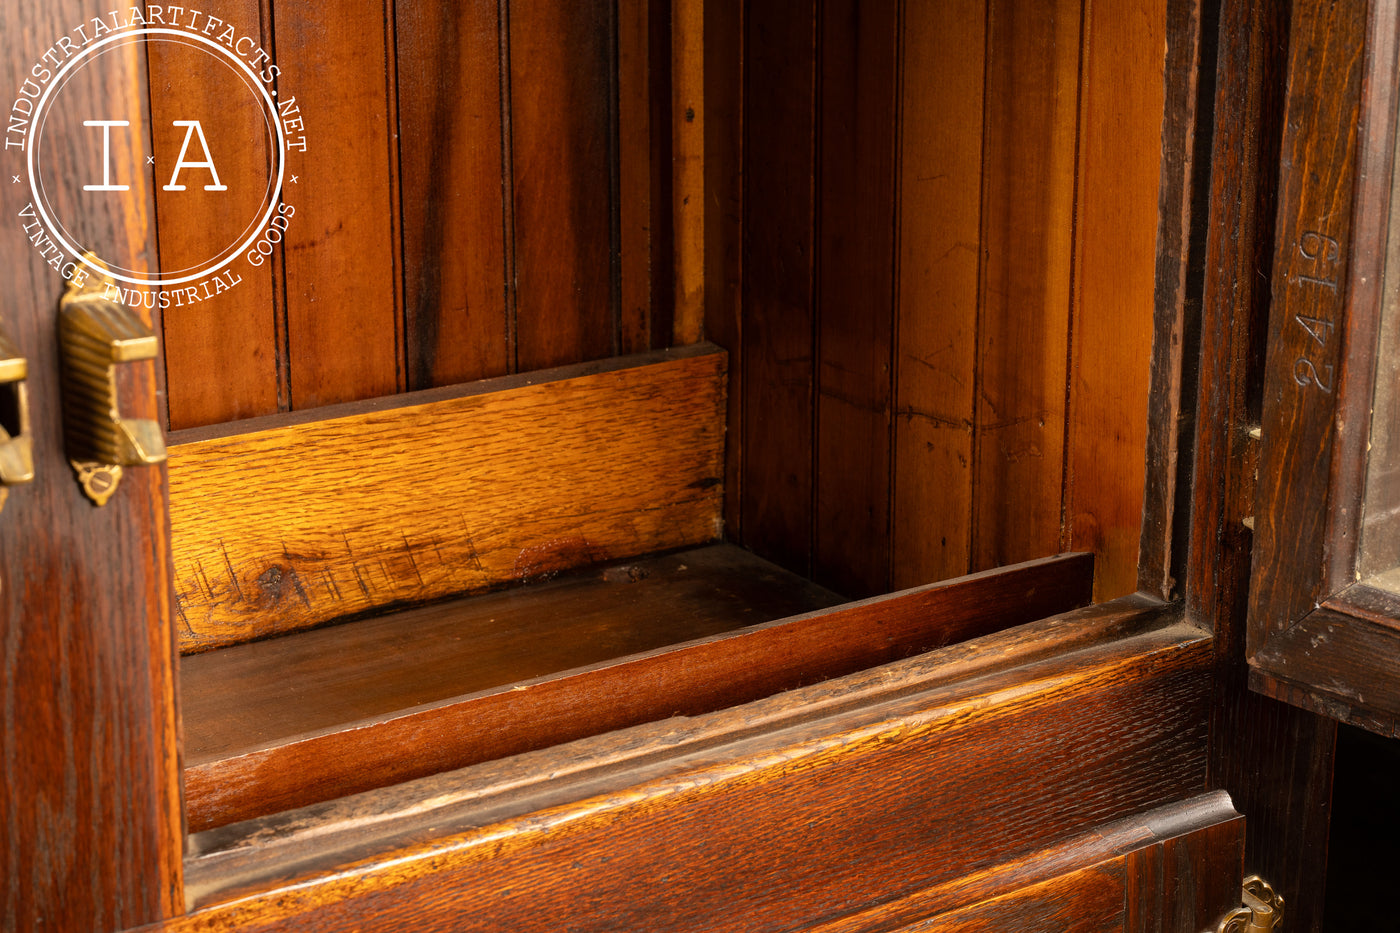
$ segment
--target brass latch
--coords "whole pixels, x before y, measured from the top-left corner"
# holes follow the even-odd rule
[[[104,505],[120,481],[123,467],[160,464],[167,458],[163,434],[156,421],[128,417],[118,409],[116,366],[156,358],[158,351],[157,338],[132,310],[97,293],[99,280],[84,288],[70,288],[60,303],[59,335],[62,358],[64,435],[68,455],[85,493],[99,506]]]
[[[1222,920],[1217,929],[1217,933],[1267,933],[1281,930],[1284,911],[1283,898],[1273,890],[1271,886],[1255,874],[1245,879],[1242,890],[1243,906],[1232,911]]]

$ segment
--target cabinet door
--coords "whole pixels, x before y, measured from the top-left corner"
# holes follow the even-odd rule
[[[70,30],[80,26],[93,36],[92,8],[76,2],[33,7],[7,3],[0,10],[4,55],[0,68],[8,105],[0,255],[7,295],[0,309],[0,325],[27,366],[26,391],[34,470],[32,482],[8,488],[0,518],[0,614],[3,702],[0,820],[7,828],[0,863],[0,925],[12,928],[114,929],[150,922],[179,909],[183,841],[169,593],[169,567],[164,468],[128,469],[118,500],[100,509],[84,496],[67,461],[62,432],[56,317],[66,278],[82,269],[74,250],[56,243],[54,227],[40,222],[37,206],[65,222],[69,240],[80,240],[126,267],[138,267],[155,255],[150,178],[107,176],[108,186],[127,185],[123,192],[84,189],[104,186],[104,155],[130,163],[130,137],[113,132],[111,152],[104,152],[104,128],[85,121],[126,121],[134,134],[147,132],[144,54],[139,46],[110,44],[94,67],[72,75],[58,88],[65,53],[54,42],[82,43]],[[128,416],[154,419],[158,374],[152,362],[123,365],[121,403]],[[16,383],[2,387],[6,442],[24,428]],[[49,134],[41,161],[31,162],[25,141],[43,119]]]
[[[1400,734],[1400,643],[1394,626],[1400,614],[1392,570],[1400,560],[1395,530],[1397,294],[1397,205],[1395,187],[1397,45],[1395,11],[1389,5],[1299,3],[1294,10],[1289,82],[1264,393],[1249,630],[1250,683],[1261,692],[1388,735]]]

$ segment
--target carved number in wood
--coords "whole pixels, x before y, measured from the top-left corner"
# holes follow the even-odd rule
[[[1297,242],[1290,282],[1297,287],[1322,287],[1336,294],[1342,250],[1338,240],[1316,231],[1305,231]],[[1292,321],[1310,338],[1310,343],[1305,344],[1303,353],[1294,360],[1292,374],[1294,381],[1301,386],[1315,386],[1326,393],[1332,393],[1335,372],[1333,364],[1318,362],[1314,357],[1328,351],[1334,323],[1324,317],[1295,314]],[[1329,303],[1321,302],[1323,308]]]

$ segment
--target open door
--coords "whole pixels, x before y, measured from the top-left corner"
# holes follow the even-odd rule
[[[1239,203],[1190,160],[1253,137],[1260,115],[1207,132],[1210,31],[1234,21],[1183,1],[1100,22],[1083,3],[971,3],[936,23],[914,8],[812,4],[806,30],[755,7],[683,3],[422,5],[187,11],[5,10],[6,74],[22,90],[3,206],[22,219],[38,198],[54,204],[35,239],[12,228],[2,252],[19,290],[0,321],[25,359],[35,475],[0,512],[6,662],[6,878],[3,916],[15,928],[265,928],[891,930],[1213,929],[1240,900],[1245,823],[1224,787],[1211,725],[1234,700],[1223,671],[1232,625],[1195,586],[1221,552],[1205,528],[1223,471],[1201,470],[1188,413],[1235,390],[1195,373],[1195,339],[1245,316],[1232,306],[1201,311],[1190,259],[1208,228],[1203,206]],[[892,338],[858,314],[802,314],[895,285],[873,273],[894,242],[842,239],[840,221],[866,231],[897,175],[914,209],[921,165],[893,127],[920,127],[905,78],[945,26],[995,52],[957,65],[989,84],[942,101],[1004,100],[1020,106],[976,135],[979,161],[1013,185],[977,184],[970,289],[988,327],[969,338],[983,394],[967,389],[967,431],[928,410],[895,410],[904,384],[847,349]],[[1155,343],[1120,384],[1154,388],[1143,437],[1124,443],[1097,369],[1073,365],[1098,336],[1068,309],[1098,273],[1091,246],[1045,238],[1052,278],[1017,275],[1012,248],[1055,219],[1121,234],[1084,192],[1018,169],[1018,132],[1045,143],[1043,177],[1114,180],[1109,156],[1074,135],[1120,84],[1090,45],[1101,35],[1160,51],[1162,135],[1161,189],[1147,222],[1156,314],[1134,314]],[[158,416],[157,372],[120,365],[117,406],[126,416],[169,419],[171,464],[130,467],[104,506],[90,502],[67,460],[55,314],[65,268],[113,280],[98,296],[164,334],[168,402]],[[983,464],[978,494],[890,482],[890,447],[831,444],[831,438],[881,439]],[[1127,449],[1144,482],[1128,538],[1073,509]],[[500,616],[520,624],[499,658],[560,654],[558,663],[464,686]],[[1032,373],[1006,345],[1059,338],[1060,371]],[[841,129],[840,114],[874,123],[820,136],[785,162],[791,120]],[[805,110],[751,75],[805,76]],[[932,348],[918,304],[891,298],[891,315]],[[720,198],[742,167],[754,194],[737,219]],[[103,260],[48,262],[65,230]],[[939,281],[908,237],[904,284]],[[388,94],[384,79],[425,62],[442,70]],[[416,125],[441,144],[391,145],[388,126]],[[387,151],[388,174],[361,176],[362,152]],[[803,474],[786,455],[801,447],[832,468]],[[915,533],[942,502],[954,532]],[[435,694],[406,655],[437,657]],[[837,187],[814,223],[814,177]],[[590,629],[588,611],[646,626]],[[937,395],[958,382],[946,368],[920,390]],[[773,261],[735,286],[728,274],[766,256]],[[511,268],[499,295],[478,272]],[[786,352],[804,341],[828,347],[826,356]],[[217,196],[256,181],[234,207]],[[79,165],[113,172],[84,183]]]

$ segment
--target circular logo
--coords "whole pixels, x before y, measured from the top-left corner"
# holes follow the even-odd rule
[[[277,215],[286,169],[287,139],[271,82],[276,66],[258,72],[233,45],[184,28],[142,26],[91,39],[63,60],[33,99],[25,150],[33,212],[55,244],[94,271],[131,286],[154,289],[207,280],[250,249]],[[124,255],[132,217],[152,220],[159,231],[159,257]],[[123,114],[105,90],[146,84],[149,73],[149,121],[142,110]],[[129,201],[146,199],[155,216]],[[140,69],[142,44],[151,67]],[[91,253],[101,266],[84,258]],[[115,97],[129,99],[129,90]]]

